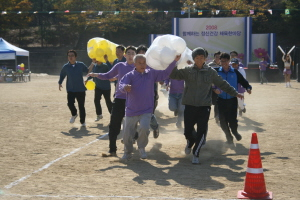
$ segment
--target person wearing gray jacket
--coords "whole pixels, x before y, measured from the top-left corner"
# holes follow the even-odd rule
[[[231,95],[236,97],[243,98],[243,96],[236,91],[232,86],[220,76],[218,74],[214,69],[208,66],[205,62],[208,54],[206,50],[200,47],[193,49],[192,55],[195,65],[181,69],[174,68],[170,76],[171,79],[184,80],[185,82],[185,86],[182,100],[182,104],[185,105],[184,118],[184,134],[187,141],[187,144],[185,148],[185,152],[187,155],[191,153],[193,147],[193,155],[192,164],[199,164],[199,154],[207,133],[208,129],[208,121],[209,119],[212,101],[211,95],[212,93],[212,83],[223,91]],[[197,124],[197,132],[196,137],[192,134],[195,124]]]

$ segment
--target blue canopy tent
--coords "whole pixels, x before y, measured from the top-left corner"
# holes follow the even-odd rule
[[[0,60],[15,60],[15,66],[17,66],[17,56],[27,56],[28,58],[28,68],[30,71],[29,56],[29,51],[22,49],[11,44],[6,41],[2,38],[0,36]]]

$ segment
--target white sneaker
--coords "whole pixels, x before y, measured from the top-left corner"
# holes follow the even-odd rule
[[[124,160],[128,160],[132,157],[131,153],[126,153],[126,151],[121,159]]]
[[[199,164],[200,163],[199,159],[200,158],[195,156],[195,155],[193,155],[192,162],[192,164]]]
[[[95,118],[95,122],[98,121],[104,117],[101,115],[97,115],[96,120]]]
[[[185,154],[188,155],[190,154],[192,149],[188,147],[188,143],[185,148]]]
[[[147,155],[145,151],[145,148],[139,148],[140,155],[141,159],[146,159],[147,157]]]
[[[78,115],[76,113],[76,115],[71,117],[70,119],[70,123],[74,123],[76,118],[77,118]]]
[[[83,127],[86,127],[86,123],[84,123],[80,125]]]

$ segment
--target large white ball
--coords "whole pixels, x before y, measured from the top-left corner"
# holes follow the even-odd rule
[[[173,61],[174,61],[176,53],[176,51],[167,47],[163,47],[161,51],[160,58],[160,60],[164,63],[169,64]]]
[[[177,50],[175,51],[179,54],[181,54],[185,51],[186,45],[186,44],[185,40],[180,37],[173,37],[171,41],[171,45],[174,50]]]
[[[151,55],[152,58],[159,60],[160,58],[160,56],[162,48],[156,45],[152,45],[154,46],[150,46],[152,47],[148,49],[146,53],[146,58],[147,56],[147,55]]]
[[[161,47],[165,47],[166,46],[170,48],[172,48],[171,45],[171,39],[170,35],[163,35],[162,37],[161,35],[159,39],[158,37],[157,45]]]
[[[149,54],[146,58],[146,62],[148,66],[154,69],[159,70],[163,70],[163,67],[160,61],[156,59],[155,59],[150,55]]]
[[[186,47],[185,51],[182,54],[180,60],[179,60],[177,65],[178,69],[184,68],[189,65],[189,64],[186,62],[191,61],[193,64],[194,62],[192,58],[192,51],[188,48]]]

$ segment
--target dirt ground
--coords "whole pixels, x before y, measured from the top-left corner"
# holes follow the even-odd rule
[[[273,199],[299,199],[300,194],[299,185],[299,168],[300,163],[299,150],[299,140],[300,102],[300,84],[292,80],[292,88],[285,88],[284,83],[272,83],[261,85],[257,83],[251,83],[253,87],[253,94],[246,96],[247,112],[239,120],[239,132],[244,138],[236,144],[236,148],[230,149],[225,144],[225,136],[211,114],[207,143],[200,152],[200,165],[191,165],[191,156],[184,155],[185,141],[182,130],[177,129],[175,125],[176,119],[173,114],[168,108],[168,100],[161,91],[156,115],[160,124],[160,137],[154,140],[152,132],[149,137],[149,143],[146,149],[149,159],[141,160],[136,149],[132,160],[126,163],[118,161],[123,154],[122,145],[119,138],[118,143],[118,157],[103,158],[101,154],[108,151],[108,138],[106,134],[108,130],[109,116],[104,102],[102,102],[104,118],[98,122],[94,122],[95,112],[93,101],[94,91],[87,91],[86,102],[87,122],[87,128],[80,128],[79,118],[73,125],[69,123],[70,113],[68,108],[64,81],[64,91],[58,91],[58,76],[52,76],[44,74],[33,74],[29,83],[0,83],[1,92],[0,99],[0,132],[1,136],[0,169],[0,199],[10,200],[17,199],[146,199],[236,199],[238,190],[244,190],[244,182],[252,133],[257,132],[267,190],[273,192]]]

